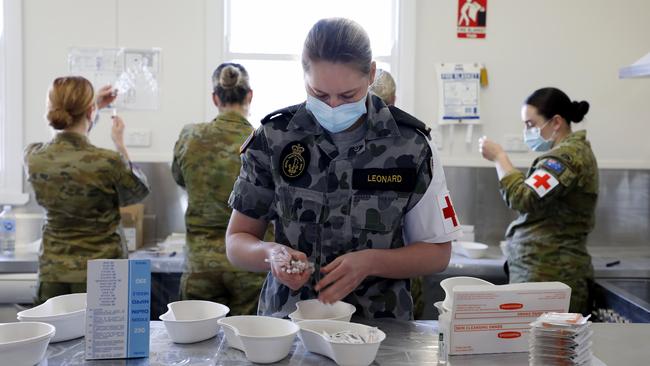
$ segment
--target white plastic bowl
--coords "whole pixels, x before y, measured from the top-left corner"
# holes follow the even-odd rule
[[[443,301],[438,301],[434,303],[434,305],[438,312],[439,316],[447,312],[447,311],[443,306]]]
[[[221,324],[225,335],[229,345],[244,352],[248,360],[255,363],[272,363],[283,359],[289,354],[295,337],[299,330],[298,325],[288,320],[264,316],[234,316],[220,319],[218,324]]]
[[[338,301],[333,304],[326,304],[316,299],[299,301],[296,304],[297,309],[288,316],[292,321],[297,322],[305,320],[337,320],[349,322],[356,309],[353,305],[342,301]]]
[[[371,364],[375,359],[379,346],[386,336],[383,331],[361,324],[348,322],[329,320],[307,320],[299,322],[300,330],[299,336],[306,349],[311,352],[323,355],[335,361],[338,365],[347,366],[366,366]],[[325,332],[331,334],[348,330],[367,338],[371,329],[375,329],[376,334],[375,341],[371,343],[355,344],[333,342],[322,334]]]
[[[455,244],[460,247],[459,252],[467,257],[474,259],[482,258],[486,255],[488,247],[486,244],[474,242],[466,241],[459,241]]]
[[[219,325],[218,320],[226,316],[230,310],[227,306],[214,302],[198,300],[175,301],[167,305],[168,311],[158,318],[163,321],[168,334],[173,342],[178,343],[192,343],[199,342],[213,337],[219,332]]]
[[[50,324],[39,322],[18,322],[10,323],[0,324],[0,364],[5,365],[19,366],[22,365],[34,365],[39,363],[44,359],[49,342],[55,334],[56,330],[54,326]]]
[[[442,305],[443,309],[447,311],[451,311],[453,304],[453,288],[457,286],[464,285],[494,285],[487,281],[477,278],[471,277],[459,276],[457,277],[453,277],[447,278],[441,281],[440,285],[445,292],[445,298]]]
[[[30,309],[22,311],[17,314],[17,319],[22,322],[43,322],[53,325],[56,329],[56,335],[51,339],[51,343],[64,341],[77,338],[84,336],[85,332],[86,302],[86,293],[74,293],[55,297],[48,299],[45,303]]]

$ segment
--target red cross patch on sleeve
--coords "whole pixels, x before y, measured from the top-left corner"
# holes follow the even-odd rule
[[[442,214],[441,218],[443,223],[445,233],[448,234],[456,231],[460,229],[460,224],[458,219],[449,194],[447,191],[446,193],[437,195],[438,204]]]
[[[547,194],[553,190],[559,183],[557,179],[550,173],[543,169],[537,169],[534,173],[525,180],[525,183],[533,189],[540,198],[544,197]]]

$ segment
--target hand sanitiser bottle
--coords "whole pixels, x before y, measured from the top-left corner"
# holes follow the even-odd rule
[[[14,255],[15,251],[16,227],[16,219],[14,214],[10,205],[5,205],[2,212],[0,214],[0,254],[8,256]]]

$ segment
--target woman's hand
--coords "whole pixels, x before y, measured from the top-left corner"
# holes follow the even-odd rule
[[[113,90],[111,85],[107,85],[102,87],[97,91],[96,103],[99,110],[107,106],[114,101],[117,97],[117,90]]]
[[[372,264],[372,251],[368,250],[364,250],[347,253],[340,256],[326,266],[321,269],[321,273],[325,273],[325,277],[320,280],[315,287],[316,291],[320,292],[318,298],[321,302],[329,304],[334,303],[344,298],[358,287],[361,282],[369,275]]]
[[[125,125],[121,117],[117,116],[112,116],[113,122],[111,132],[111,138],[115,145],[118,149],[124,147],[124,135]]]
[[[274,277],[283,284],[295,291],[303,287],[307,282],[312,274],[312,270],[307,264],[309,263],[308,258],[304,253],[293,249],[278,243],[272,250],[267,260],[270,264],[271,271]],[[287,272],[288,265],[287,262],[292,260],[301,261],[306,266],[302,272],[290,273]],[[279,257],[286,258],[279,261]]]
[[[497,143],[488,139],[485,135],[479,139],[479,151],[485,159],[493,162],[498,159],[501,155],[505,154],[505,152],[501,146]]]

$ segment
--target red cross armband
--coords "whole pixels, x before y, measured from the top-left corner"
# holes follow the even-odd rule
[[[434,148],[431,165],[432,163],[432,178],[426,191],[415,206],[408,211],[404,218],[404,239],[406,244],[415,242],[442,243],[454,240],[459,239],[461,235],[461,225],[456,211],[453,205],[452,198],[447,188],[443,168]]]
[[[555,176],[545,169],[538,168],[525,180],[525,184],[529,186],[536,193],[539,198],[542,198],[552,191],[560,184],[558,180]]]

